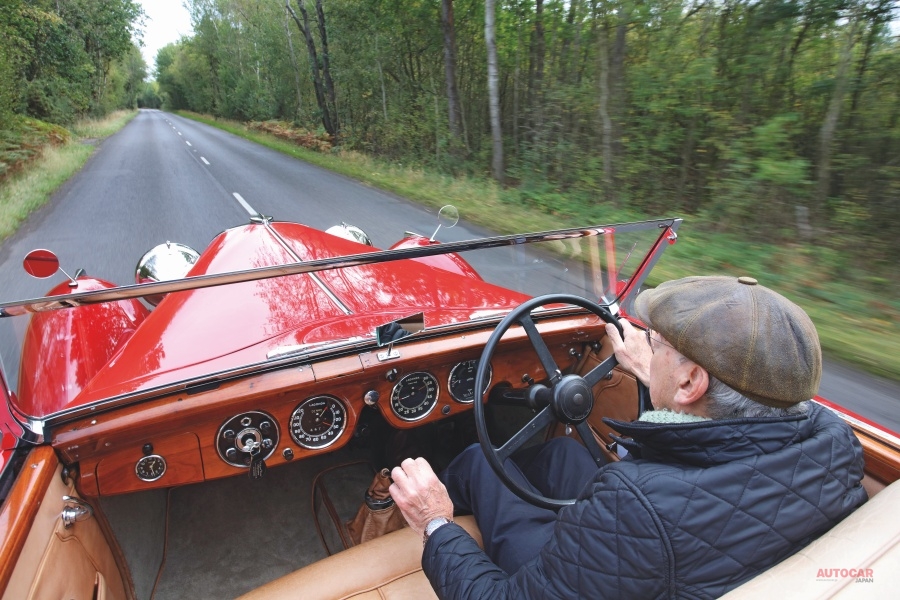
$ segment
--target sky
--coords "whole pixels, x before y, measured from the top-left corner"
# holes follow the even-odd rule
[[[176,41],[183,35],[190,35],[192,31],[188,10],[182,4],[183,0],[139,0],[146,15],[143,39],[144,46],[140,48],[144,59],[148,66],[148,71],[152,72],[155,68],[155,59],[158,50],[168,44]]]

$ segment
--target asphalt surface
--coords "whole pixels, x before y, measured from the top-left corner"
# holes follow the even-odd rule
[[[5,300],[39,297],[47,291],[49,282],[28,277],[21,268],[22,257],[33,248],[51,248],[59,257],[63,268],[71,273],[82,267],[91,275],[123,284],[133,282],[135,264],[146,250],[166,240],[182,242],[201,251],[217,233],[249,220],[248,208],[280,220],[297,221],[323,230],[342,221],[363,227],[377,247],[387,248],[410,230],[430,236],[437,224],[436,212],[334,173],[281,154],[212,127],[160,111],[143,110],[122,131],[104,141],[82,170],[63,186],[46,206],[34,213],[15,235],[0,245],[0,297]],[[900,433],[900,385],[826,360],[820,395]],[[0,341],[7,370],[14,384],[16,365],[10,364],[13,329],[24,329],[26,320],[18,317],[0,322]],[[441,231],[441,241],[457,241],[486,235],[486,230],[461,222],[456,228]],[[478,268],[503,269],[507,265],[474,265]]]

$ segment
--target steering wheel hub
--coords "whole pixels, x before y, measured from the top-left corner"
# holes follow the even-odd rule
[[[563,377],[553,389],[553,398],[552,403],[554,412],[558,420],[566,424],[576,425],[584,421],[591,413],[593,406],[593,395],[591,389],[583,378],[577,375],[571,374]]]

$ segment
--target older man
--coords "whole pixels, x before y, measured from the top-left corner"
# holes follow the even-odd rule
[[[539,491],[577,497],[576,503],[555,513],[526,504],[499,484],[475,445],[459,455],[439,480],[424,459],[406,460],[394,470],[391,493],[413,529],[425,535],[423,567],[440,598],[717,597],[787,557],[836,524],[865,501],[862,449],[849,427],[823,407],[808,401],[817,391],[821,374],[821,353],[814,325],[799,307],[750,278],[694,277],[669,282],[638,296],[634,314],[650,328],[645,333],[623,321],[624,341],[612,326],[606,327],[619,363],[648,385],[654,409],[632,423],[607,421],[626,438],[628,458],[597,469],[581,446],[565,437],[512,458],[520,475]],[[485,552],[452,519],[453,512],[473,512],[484,537]]]

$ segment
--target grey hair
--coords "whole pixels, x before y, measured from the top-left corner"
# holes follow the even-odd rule
[[[708,401],[706,408],[707,416],[713,419],[756,418],[761,417],[785,417],[805,414],[808,409],[808,401],[804,401],[787,408],[778,408],[765,405],[746,397],[711,375],[709,375],[709,384],[705,395]]]

